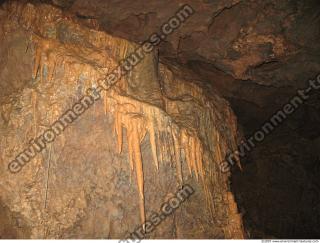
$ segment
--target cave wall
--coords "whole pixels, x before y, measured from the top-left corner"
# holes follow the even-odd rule
[[[300,89],[305,87],[310,79],[314,79],[319,74],[320,56],[319,40],[320,36],[320,2],[316,0],[301,1],[297,0],[267,0],[239,1],[219,0],[215,1],[187,1],[196,11],[195,15],[165,43],[160,46],[160,61],[175,68],[177,76],[182,72],[193,75],[205,83],[209,83],[224,97],[229,101],[236,114],[245,137],[249,137]],[[320,119],[319,92],[314,92],[306,102],[255,150],[243,160],[243,171],[234,168],[232,183],[245,223],[249,238],[319,238],[319,185],[316,178],[319,178],[319,125]],[[153,1],[149,4],[142,0],[131,4],[127,1],[90,2],[75,0],[67,8],[77,16],[85,16],[96,19],[100,24],[100,29],[137,42],[159,27],[161,23],[172,15],[167,9],[176,9],[180,1]]]
[[[237,0],[195,1],[185,1],[196,10],[196,14],[165,42],[161,44],[157,58],[165,65],[159,70],[171,70],[173,78],[194,83],[203,88],[207,97],[216,97],[214,90],[229,101],[238,119],[240,129],[245,136],[249,136],[299,89],[319,72],[319,0],[300,0],[255,0],[245,1]],[[234,167],[232,185],[241,212],[244,216],[245,228],[248,238],[268,238],[272,237],[291,238],[318,238],[319,210],[319,186],[317,180],[319,176],[319,111],[319,95],[316,93],[302,106],[273,134],[252,153],[242,160],[243,172]],[[180,1],[109,1],[55,0],[39,1],[33,0],[34,5],[44,1],[62,10],[66,19],[71,19],[81,25],[138,43],[146,39],[149,34],[158,30],[161,24],[174,14],[174,9],[178,9]],[[1,46],[0,75],[1,118],[4,125],[10,121],[10,105],[14,96],[18,97],[25,87],[33,87],[30,61],[35,56],[35,49],[31,41],[31,52],[25,28],[16,28],[15,31],[1,36]],[[9,24],[1,24],[2,33],[14,25],[19,17]],[[0,8],[1,19],[7,19],[7,10]],[[133,93],[130,86],[127,92],[134,96],[136,89]],[[153,91],[157,90],[157,82],[153,82]],[[157,106],[165,105],[158,98]],[[6,206],[6,215],[13,215]],[[7,55],[8,49],[14,55]],[[9,70],[14,66],[15,73]],[[151,77],[156,73],[151,70]],[[277,217],[282,217],[281,223]]]
[[[1,45],[5,57],[1,63],[0,70],[2,90],[0,128],[1,136],[0,199],[5,209],[4,226],[0,232],[2,238],[123,238],[150,215],[151,211],[157,211],[165,199],[185,183],[192,185],[197,194],[147,238],[243,238],[245,234],[242,227],[242,220],[229,185],[229,174],[221,173],[219,163],[230,149],[235,149],[237,141],[237,121],[227,102],[212,91],[208,90],[190,76],[182,78],[175,75],[171,68],[158,62],[157,53],[150,54],[129,75],[103,94],[97,102],[31,161],[15,174],[8,172],[8,163],[45,131],[90,88],[94,90],[109,70],[136,48],[136,44],[106,34],[96,30],[96,22],[89,19],[85,28],[80,21],[64,14],[61,9],[44,4],[10,1],[4,5],[1,11]],[[13,216],[23,223],[17,231]]]

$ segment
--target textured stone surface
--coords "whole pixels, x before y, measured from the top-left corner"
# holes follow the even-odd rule
[[[320,9],[318,0],[301,1],[297,0],[220,0],[214,1],[205,0],[201,1],[187,1],[197,12],[159,48],[159,60],[172,70],[176,77],[188,77],[192,82],[196,80],[209,90],[213,89],[230,102],[245,135],[250,136],[258,127],[287,101],[297,89],[303,87],[310,78],[314,78],[319,71],[320,61],[319,37],[320,33]],[[319,148],[313,145],[319,140],[320,132],[319,128],[320,116],[319,93],[315,94],[279,128],[281,136],[271,134],[268,143],[261,144],[241,173],[235,169],[236,176],[233,183],[243,213],[249,237],[258,237],[267,236],[288,238],[299,237],[306,238],[310,237],[319,238],[319,233],[314,226],[318,225],[319,215],[319,202],[318,190],[311,189],[307,194],[315,200],[306,199],[306,204],[301,203],[301,198],[306,198],[305,194],[299,194],[292,185],[307,188],[319,188],[313,178],[319,177]],[[135,42],[143,41],[152,33],[159,30],[161,24],[174,14],[181,1],[110,0],[106,1],[98,0],[87,1],[79,0],[49,0],[43,1],[62,8],[69,17],[75,16],[80,23]],[[0,98],[19,91],[26,83],[28,79],[16,73],[8,76],[5,71],[1,75],[11,82],[1,82]],[[282,167],[283,161],[287,161],[289,156],[293,168],[306,176],[300,176],[298,182],[291,173]],[[7,107],[2,114],[3,120],[8,120]],[[275,194],[281,195],[278,203],[273,203]],[[283,220],[281,224],[275,223],[280,215]],[[0,9],[0,17],[5,13]],[[30,68],[20,66],[22,70]],[[5,70],[5,63],[0,65]],[[303,148],[314,148],[310,151]],[[16,61],[10,57],[11,63]],[[291,212],[286,212],[287,207]]]
[[[2,102],[0,124],[1,140],[0,189],[1,207],[5,208],[3,218],[4,227],[0,228],[1,238],[122,238],[132,231],[153,212],[158,212],[162,204],[175,193],[182,183],[190,183],[197,193],[171,217],[146,238],[244,238],[242,221],[228,183],[229,174],[222,174],[217,163],[226,156],[227,151],[236,147],[237,125],[235,117],[227,102],[211,90],[207,90],[190,77],[177,77],[168,67],[158,64],[155,53],[150,54],[127,77],[123,78],[85,113],[16,174],[8,172],[8,163],[47,129],[90,88],[96,87],[107,72],[137,46],[132,43],[83,26],[64,15],[60,10],[49,5],[22,4],[14,1],[5,5],[2,25],[7,28],[1,33],[4,51],[12,54],[12,61],[6,60],[0,74],[15,73],[25,67],[27,74],[21,88],[15,87],[3,95],[6,102]],[[159,172],[155,168],[155,156],[159,161]],[[3,86],[9,85],[5,78],[0,80]],[[151,152],[156,147],[156,156]],[[156,142],[151,138],[158,135]],[[122,153],[117,152],[122,145]]]

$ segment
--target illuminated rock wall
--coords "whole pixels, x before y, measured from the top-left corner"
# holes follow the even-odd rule
[[[232,111],[225,101],[195,81],[176,77],[170,69],[159,63],[155,53],[150,54],[132,71],[109,90],[103,92],[103,97],[49,145],[17,174],[8,173],[8,163],[28,146],[32,138],[37,138],[83,95],[88,88],[95,88],[100,80],[131,52],[135,50],[138,45],[108,35],[97,30],[97,23],[89,19],[86,27],[51,6],[26,4],[19,2],[9,2],[0,13],[1,22],[0,39],[2,52],[6,54],[0,66],[1,83],[11,88],[1,96],[0,139],[1,156],[0,171],[0,199],[9,211],[19,215],[18,224],[29,228],[16,236],[30,238],[121,238],[145,221],[152,211],[158,211],[162,203],[185,182],[196,188],[196,194],[171,217],[147,237],[156,238],[244,238],[241,219],[228,184],[228,174],[220,173],[219,164],[230,150],[235,150],[237,141],[237,123]],[[12,85],[12,78],[17,85]]]

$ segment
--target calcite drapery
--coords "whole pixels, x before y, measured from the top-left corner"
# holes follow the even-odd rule
[[[186,164],[190,176],[194,175],[196,180],[202,185],[209,210],[214,218],[219,211],[213,201],[215,193],[230,195],[228,188],[228,176],[221,173],[218,165],[230,150],[236,148],[236,121],[227,103],[214,94],[209,94],[198,84],[175,77],[167,67],[158,63],[156,56],[152,52],[136,68],[109,90],[104,93],[104,114],[114,117],[114,130],[117,140],[117,149],[120,154],[126,141],[129,160],[129,169],[136,172],[137,186],[139,192],[140,218],[142,223],[146,221],[145,208],[145,200],[144,171],[141,144],[145,138],[149,137],[153,162],[157,170],[164,164],[171,163],[176,169],[177,180],[181,186],[189,176],[182,170]],[[9,127],[23,130],[19,119],[28,113],[33,119],[32,133],[35,137],[46,127],[42,124],[52,124],[64,111],[70,91],[65,89],[57,90],[51,89],[59,78],[71,91],[71,102],[88,88],[94,88],[101,79],[132,51],[137,47],[137,45],[111,36],[99,31],[83,27],[74,20],[67,18],[60,10],[44,5],[23,4],[14,1],[5,5],[8,15],[5,19],[8,26],[13,21],[27,32],[34,47],[34,64],[32,69],[33,83],[30,89],[25,88],[19,100],[28,99],[28,94],[32,96],[32,108],[24,107],[22,111],[9,115]],[[236,205],[232,197],[228,195],[228,199],[222,210],[230,220],[223,228],[226,237],[243,237],[241,219],[235,209]],[[22,140],[20,134],[8,134],[1,138],[1,142],[10,146],[3,148],[3,161],[13,156],[21,147],[12,150],[11,146],[21,140],[25,142],[29,136],[29,131]],[[47,103],[38,102],[39,97],[48,97]],[[56,142],[61,145],[65,144],[64,135]],[[13,177],[2,173],[9,184]],[[35,163],[41,163],[43,158],[37,157]],[[49,163],[54,152],[50,150]],[[50,166],[48,166],[48,178]],[[35,232],[35,236],[40,234]]]

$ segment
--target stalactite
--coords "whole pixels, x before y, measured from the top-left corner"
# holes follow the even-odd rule
[[[155,132],[154,125],[153,121],[149,121],[148,126],[150,141],[151,147],[153,158],[157,171],[159,171],[159,163],[157,155],[157,148],[156,137]]]
[[[137,123],[133,125],[132,135],[131,139],[132,139],[134,159],[135,163],[136,176],[137,178],[138,186],[140,198],[140,209],[141,223],[144,224],[145,222],[145,217],[144,198],[144,182],[143,167],[141,155],[140,144],[139,134],[138,132]]]
[[[134,171],[134,158],[133,153],[134,149],[133,147],[133,143],[132,143],[133,141],[131,137],[132,137],[132,130],[131,125],[130,123],[127,127],[127,138],[128,148],[129,160],[131,171]]]
[[[123,139],[122,127],[121,116],[119,112],[116,112],[115,117],[115,132],[117,135],[117,139],[118,151],[119,155],[122,151],[122,143],[123,145],[122,137]]]
[[[47,71],[47,81],[50,82],[53,78],[56,69],[57,61],[57,56],[56,49],[58,49],[56,44],[53,41],[44,39],[39,37],[34,37],[35,45],[35,51],[34,64],[33,73],[33,77],[35,80],[38,74],[39,74],[41,83],[43,80],[44,72],[44,68],[46,65]]]
[[[196,145],[194,137],[190,137],[189,141],[190,147],[191,148],[190,151],[190,156],[191,162],[193,169],[194,172],[197,180],[198,182],[199,176],[197,165],[196,156],[195,157],[196,153]]]
[[[196,177],[204,178],[204,173],[202,159],[202,146],[201,142],[197,137],[194,132],[188,132],[186,128],[179,129],[167,115],[159,113],[159,108],[154,107],[145,103],[134,100],[124,96],[119,95],[116,91],[111,91],[107,100],[108,103],[112,102],[108,99],[112,99],[115,102],[113,114],[115,119],[114,126],[114,130],[117,137],[118,151],[121,152],[122,140],[122,127],[124,126],[127,131],[127,137],[129,160],[131,170],[135,169],[139,191],[140,201],[144,200],[144,182],[142,161],[141,156],[140,145],[147,132],[150,140],[153,160],[158,171],[159,165],[158,154],[162,163],[170,157],[175,161],[176,165],[178,182],[182,184],[183,180],[181,158],[181,148],[184,150],[190,174],[194,173]],[[141,220],[143,220],[143,214],[144,210],[140,209]]]
[[[183,132],[181,135],[183,137],[181,137],[184,148],[185,155],[187,164],[188,165],[189,173],[192,177],[192,167],[190,154],[189,139],[187,135],[186,136],[186,132],[184,129]]]
[[[197,142],[196,145],[195,151],[196,155],[196,159],[197,167],[199,171],[202,181],[204,181],[205,173],[203,167],[203,159],[202,154],[203,152],[200,142]]]
[[[173,133],[174,142],[175,156],[176,165],[177,175],[180,183],[182,186],[183,182],[182,168],[181,159],[181,155],[179,139],[178,140],[177,134]]]
[[[34,61],[33,76],[34,80],[37,76],[37,74],[40,66],[41,60],[42,52],[41,48],[37,46],[36,48]]]
[[[47,81],[50,82],[53,78],[55,72],[56,66],[56,57],[54,53],[55,52],[49,52],[47,55],[46,66],[47,64]]]

